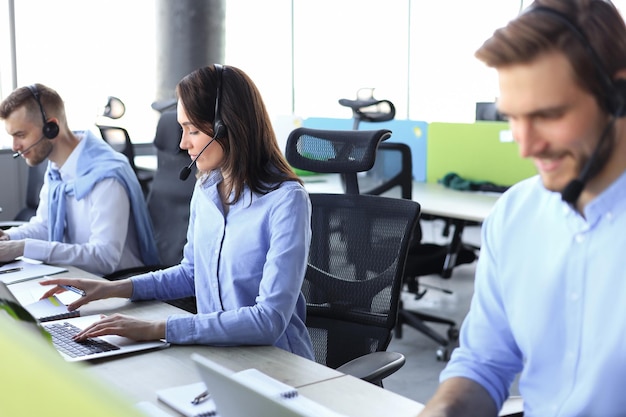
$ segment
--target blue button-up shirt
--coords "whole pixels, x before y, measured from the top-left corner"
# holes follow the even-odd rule
[[[562,201],[560,194],[547,191],[538,176],[522,182],[504,194],[483,226],[481,251],[476,273],[475,292],[469,313],[461,329],[461,347],[454,351],[451,360],[441,375],[442,380],[455,376],[471,378],[485,387],[499,407],[508,394],[508,389],[516,374],[521,371],[519,387],[525,406],[525,416],[626,416],[626,396],[622,390],[626,383],[626,262],[623,257],[626,249],[626,173],[586,206],[583,218]]]
[[[133,299],[169,299],[195,295],[197,299],[198,315],[183,314],[170,316],[167,321],[166,337],[169,342],[181,344],[239,345],[273,345],[313,360],[311,341],[305,323],[306,305],[301,290],[305,272],[311,235],[310,223],[311,207],[307,192],[299,183],[292,181],[285,182],[276,190],[264,195],[251,194],[249,188],[245,189],[240,200],[225,212],[216,186],[223,179],[217,170],[198,181],[192,197],[187,242],[181,264],[165,270],[133,278]]]

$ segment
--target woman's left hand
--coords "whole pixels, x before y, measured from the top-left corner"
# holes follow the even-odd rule
[[[140,341],[165,339],[166,320],[155,321],[141,320],[130,316],[119,314],[114,314],[109,316],[102,316],[101,320],[84,329],[73,338],[79,341],[88,338],[109,335],[117,335],[126,337]]]

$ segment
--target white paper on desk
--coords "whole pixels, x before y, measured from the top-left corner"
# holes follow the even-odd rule
[[[0,280],[7,284],[11,284],[31,279],[43,277],[43,276],[56,274],[67,271],[66,268],[44,264],[38,261],[23,258],[0,266],[0,271],[13,269],[14,268],[21,268],[21,270],[16,272],[0,273]]]
[[[43,286],[35,283],[34,285],[25,287],[21,286],[12,286],[11,291],[20,303],[22,306],[29,304],[34,303],[41,299],[44,293],[54,286]],[[82,296],[71,291],[65,291],[55,295],[60,300],[62,304],[69,305]]]
[[[55,295],[42,299],[41,299],[33,303],[30,303],[23,306],[31,315],[41,322],[76,317],[80,316],[79,310],[69,311],[66,305],[61,302]]]

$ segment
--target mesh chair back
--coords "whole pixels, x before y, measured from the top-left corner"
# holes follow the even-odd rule
[[[292,166],[304,170],[320,173],[338,173],[343,174],[346,185],[346,192],[352,194],[358,194],[358,186],[356,173],[370,170],[374,164],[376,156],[376,150],[380,142],[390,137],[391,131],[383,129],[372,131],[342,131],[322,130],[306,128],[299,128],[290,133],[286,147],[286,158]]]
[[[359,178],[360,189],[364,190],[362,194],[377,195],[381,195],[397,187],[400,189],[400,197],[406,199],[412,199],[412,183],[413,179],[412,156],[410,147],[403,143],[385,142],[380,144],[378,148],[376,161],[373,167],[364,178]]]
[[[307,304],[307,325],[312,341],[317,362],[336,368],[351,360],[373,352],[386,350],[396,322],[408,245],[419,216],[419,205],[414,201],[358,194],[357,173],[372,169],[380,142],[390,137],[390,131],[382,129],[375,131],[335,131],[299,128],[290,133],[286,147],[286,159],[296,168],[321,173],[340,173],[346,182],[346,194],[311,194],[312,212],[312,238],[303,290]]]
[[[419,205],[413,201],[373,196],[338,194],[312,194],[312,240],[303,292],[307,301],[307,326],[311,335],[317,362],[335,368],[357,357],[373,352],[386,350],[396,321],[408,244],[419,215]]]

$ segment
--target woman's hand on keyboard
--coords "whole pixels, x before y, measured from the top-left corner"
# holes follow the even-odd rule
[[[166,331],[166,320],[158,320],[154,321],[148,320],[142,320],[129,316],[115,313],[109,316],[102,316],[102,320],[95,323],[84,329],[73,338],[76,340],[85,340],[83,339],[109,335],[115,335],[127,337],[138,341],[164,339]]]

